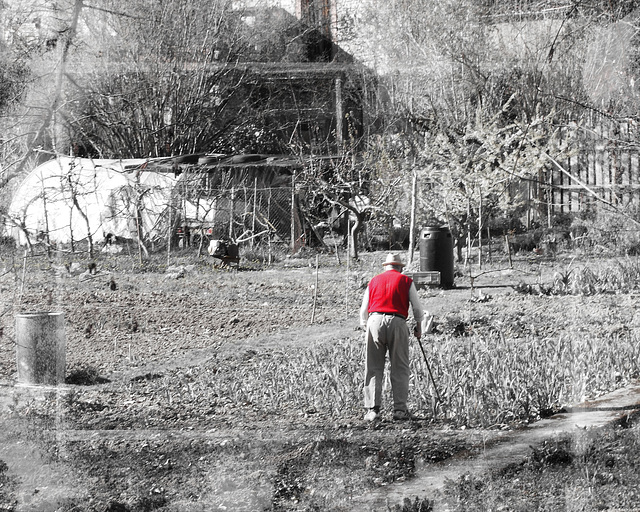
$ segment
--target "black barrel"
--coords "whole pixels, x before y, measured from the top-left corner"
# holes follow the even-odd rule
[[[453,286],[454,278],[453,239],[450,230],[447,226],[431,226],[423,229],[420,234],[420,271],[440,271],[440,286],[448,288]]]

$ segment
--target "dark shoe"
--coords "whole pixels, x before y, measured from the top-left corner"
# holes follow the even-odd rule
[[[393,419],[397,421],[404,421],[413,419],[413,416],[408,411],[404,410],[395,410],[393,414]]]

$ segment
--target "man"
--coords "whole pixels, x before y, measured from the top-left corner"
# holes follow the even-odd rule
[[[366,411],[365,420],[373,421],[379,418],[382,394],[382,386],[386,353],[389,352],[391,382],[394,404],[393,419],[398,420],[407,420],[411,418],[407,405],[410,372],[409,359],[409,330],[406,320],[411,305],[415,322],[414,334],[418,339],[422,336],[421,325],[424,314],[413,279],[401,273],[404,265],[399,255],[389,254],[383,264],[385,271],[373,278],[370,282],[364,294],[360,311],[361,326],[366,326],[366,351],[364,397]]]

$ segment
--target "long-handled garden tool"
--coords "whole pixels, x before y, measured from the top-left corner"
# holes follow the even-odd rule
[[[420,338],[417,338],[418,342],[424,358],[429,375],[437,397],[438,401],[442,402],[435,380],[433,376],[422,344]],[[423,318],[421,326],[422,334],[429,334],[431,331],[434,318],[433,316],[429,316],[429,318]]]

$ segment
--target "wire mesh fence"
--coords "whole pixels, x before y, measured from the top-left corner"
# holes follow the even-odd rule
[[[301,222],[298,212],[292,209],[293,196],[291,187],[232,187],[228,189],[218,189],[215,194],[202,195],[194,199],[182,198],[176,209],[176,229],[180,245],[197,243],[199,237],[210,239],[227,239],[252,246],[270,243],[290,245],[293,236],[299,236]]]

